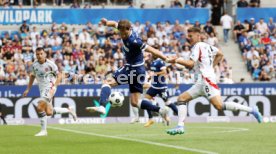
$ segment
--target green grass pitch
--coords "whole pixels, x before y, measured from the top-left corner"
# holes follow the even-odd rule
[[[34,134],[40,130],[40,126],[0,126],[0,154],[87,154],[151,154],[172,154],[195,153],[231,153],[235,154],[240,153],[244,154],[265,153],[269,154],[276,153],[276,123],[267,123],[263,124],[253,123],[188,123],[186,125],[186,131],[184,135],[171,136],[166,134],[165,130],[172,127],[167,127],[160,124],[156,124],[149,128],[144,128],[142,124],[121,124],[76,125],[48,125],[48,137],[34,137]]]

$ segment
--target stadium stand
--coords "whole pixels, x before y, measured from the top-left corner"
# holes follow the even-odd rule
[[[101,23],[95,24],[89,22],[85,25],[74,26],[64,24],[58,25],[54,23],[50,26],[38,26],[34,25],[30,26],[26,23],[17,26],[18,30],[6,31],[1,32],[1,56],[0,66],[1,70],[0,77],[1,84],[9,84],[24,85],[28,83],[28,75],[31,71],[30,67],[35,58],[34,50],[38,47],[44,47],[47,52],[48,58],[56,62],[60,71],[64,71],[65,77],[67,73],[78,74],[78,80],[73,81],[76,84],[101,83],[102,79],[113,71],[124,64],[123,58],[123,54],[120,49],[122,44],[116,30],[110,28],[104,27]],[[206,25],[191,24],[187,20],[184,25],[175,20],[175,23],[165,22],[152,23],[148,22],[144,25],[137,22],[133,25],[134,30],[138,31],[141,35],[144,41],[158,49],[159,49],[167,55],[175,55],[189,58],[190,46],[186,39],[186,30],[192,26],[200,26],[204,33],[202,36],[205,42],[218,46],[218,40],[215,29],[209,21]],[[168,69],[171,70],[168,77],[170,83],[191,83],[194,77],[193,73],[188,70],[175,66],[169,66]],[[216,68],[218,76],[218,81],[226,77],[230,74],[226,60]],[[153,57],[146,54],[146,64],[148,68]],[[85,75],[85,81],[82,79]],[[67,84],[65,80],[63,84]]]
[[[268,81],[272,80],[275,81],[275,71],[276,65],[275,61],[276,55],[275,47],[276,33],[276,26],[272,18],[267,19],[268,23],[266,23],[262,17],[258,22],[252,17],[249,22],[245,20],[243,25],[240,24],[240,21],[238,21],[234,29],[234,33],[236,34],[237,42],[241,51],[242,55],[247,67],[247,71],[251,74],[253,79],[257,81]]]

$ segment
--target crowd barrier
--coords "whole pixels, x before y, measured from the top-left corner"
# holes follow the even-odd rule
[[[173,23],[178,20],[183,24],[187,19],[192,23],[198,21],[201,23],[206,23],[207,20],[209,20],[209,9],[0,9],[0,24],[21,24],[25,20],[30,24],[50,24],[55,21],[58,24],[64,23],[69,24],[85,24],[89,21],[93,23],[98,23],[102,17],[112,20],[116,21],[122,19],[127,19],[133,22],[138,21],[144,23],[147,21],[154,23],[161,21],[162,22],[169,21]]]

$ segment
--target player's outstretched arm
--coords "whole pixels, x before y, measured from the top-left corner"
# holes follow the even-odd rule
[[[169,58],[161,53],[160,51],[150,46],[147,46],[145,50],[146,51],[159,58],[160,58],[166,62],[171,62]]]
[[[213,62],[213,66],[216,66],[223,58],[223,54],[221,50],[218,50],[218,51],[215,57]]]
[[[34,75],[30,75],[30,77],[28,85],[26,90],[24,91],[23,96],[24,97],[26,97],[29,92],[29,91],[31,88],[35,79],[35,76]]]
[[[177,58],[175,61],[175,63],[185,66],[187,68],[192,69],[194,66],[195,62],[194,61],[190,59],[191,60],[185,60],[182,58]]]
[[[111,27],[117,28],[118,23],[115,21],[107,20],[106,18],[102,18],[101,20],[102,24],[106,26]]]
[[[61,73],[58,73],[57,76],[57,80],[55,82],[54,86],[56,87],[60,84],[62,77]]]

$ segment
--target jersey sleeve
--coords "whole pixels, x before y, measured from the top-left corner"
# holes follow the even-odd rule
[[[195,62],[197,62],[199,60],[201,51],[200,50],[199,44],[195,44],[193,48],[192,47],[191,52],[190,59],[191,59]]]
[[[51,68],[52,68],[52,72],[57,75],[59,73],[57,65],[54,63],[52,63]]]
[[[163,70],[166,69],[166,65],[164,61],[160,60],[159,64],[160,68],[159,66],[161,72]]]
[[[214,54],[212,55],[216,55],[218,53],[219,49],[218,48],[214,46],[210,46],[210,51]]]
[[[147,45],[147,44],[143,42],[141,38],[137,38],[133,40],[132,43],[136,48],[138,48],[143,51],[146,49]]]

